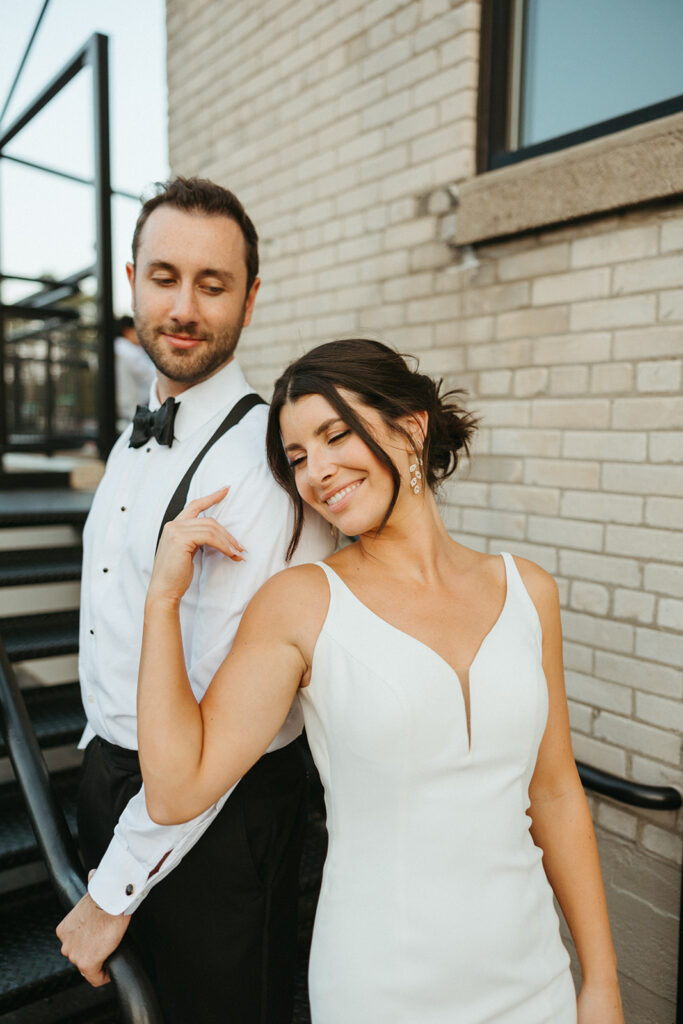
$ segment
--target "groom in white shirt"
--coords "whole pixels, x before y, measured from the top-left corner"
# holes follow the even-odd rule
[[[259,284],[257,232],[235,195],[210,181],[176,178],[143,205],[133,237],[133,263],[128,265],[137,335],[158,370],[148,410],[139,407],[133,427],[124,431],[113,450],[85,528],[80,637],[79,673],[88,723],[80,745],[87,747],[79,803],[79,838],[87,868],[96,868],[86,895],[58,926],[63,951],[93,985],[109,980],[103,964],[129,927],[155,986],[167,1024],[290,1024],[296,945],[296,888],[305,805],[305,776],[296,739],[303,725],[297,703],[269,750],[233,790],[201,816],[180,826],[158,826],[147,816],[137,760],[136,690],[145,598],[159,531],[176,488],[232,408],[252,392],[233,356],[243,326],[249,325]],[[195,557],[194,578],[180,609],[190,679],[198,701],[230,647],[244,608],[261,583],[283,567],[292,524],[287,497],[270,476],[265,457],[266,405],[242,404],[242,417],[207,450],[190,479],[186,501],[229,486],[228,495],[211,512],[245,548],[245,560],[236,563],[209,549]],[[314,516],[308,523],[295,560],[303,562],[325,558],[333,547],[327,526]]]

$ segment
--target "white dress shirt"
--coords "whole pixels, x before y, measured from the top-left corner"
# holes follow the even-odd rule
[[[80,628],[79,677],[88,723],[79,746],[85,746],[95,735],[127,749],[137,749],[136,693],[145,598],[152,570],[158,532],[168,503],[189,465],[236,402],[251,390],[234,359],[205,381],[183,392],[178,398],[172,447],[160,446],[154,439],[137,449],[129,448],[130,426],[118,440],[110,456],[85,527]],[[266,405],[257,406],[213,445],[202,461],[191,482],[187,501],[229,485],[230,491],[220,504],[209,511],[246,549],[246,562],[234,563],[214,549],[200,550],[195,557],[193,580],[181,603],[180,620],[189,678],[196,697],[199,701],[233,642],[240,618],[250,598],[268,577],[283,569],[293,518],[288,497],[270,475],[265,454]],[[129,803],[120,818],[112,840],[88,888],[98,906],[113,914],[133,911],[153,885],[173,869],[213,820],[229,794],[192,821],[175,826],[159,826],[149,819],[142,789]],[[294,561],[300,563],[325,559],[334,548],[329,527],[319,516],[309,515]],[[288,744],[301,732],[302,719],[298,699],[269,751]],[[149,408],[160,405],[153,384]],[[165,856],[161,869],[149,877]]]

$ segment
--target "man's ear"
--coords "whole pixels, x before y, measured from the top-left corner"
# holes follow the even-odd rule
[[[134,290],[135,284],[135,268],[133,263],[127,261],[126,266],[126,271],[131,290],[131,309],[135,308]]]
[[[245,310],[243,322],[243,326],[247,326],[250,322],[252,317],[256,296],[260,286],[260,278],[257,277],[252,284],[245,302]]]

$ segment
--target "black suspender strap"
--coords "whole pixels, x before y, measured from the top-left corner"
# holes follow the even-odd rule
[[[260,404],[267,404],[257,393],[249,393],[241,398],[230,411],[211,437],[195,458],[186,472],[171,498],[161,523],[157,540],[157,548],[161,538],[161,534],[166,523],[175,518],[185,506],[191,481],[199,465],[208,451],[218,439],[239,422],[251,409]]]

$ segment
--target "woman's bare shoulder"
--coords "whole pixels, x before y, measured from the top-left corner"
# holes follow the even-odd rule
[[[553,612],[559,607],[559,600],[557,583],[551,574],[531,560],[515,555],[514,560],[523,582],[540,616]]]

